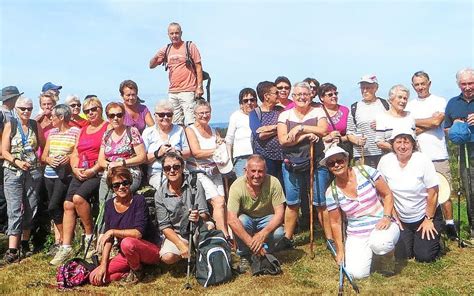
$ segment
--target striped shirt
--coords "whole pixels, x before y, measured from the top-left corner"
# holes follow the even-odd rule
[[[348,220],[347,231],[347,235],[360,236],[368,236],[375,227],[375,226],[383,216],[383,206],[377,193],[375,188],[367,178],[362,175],[356,167],[353,168],[356,176],[357,186],[357,196],[355,199],[345,196],[343,192],[336,186],[336,195],[338,200],[338,204],[333,196],[332,185],[329,186],[326,192],[326,202],[328,211],[336,210],[339,206],[345,214]],[[371,178],[374,181],[381,177],[380,173],[375,169],[368,166],[363,166]]]
[[[80,133],[80,129],[76,127],[72,127],[64,132],[60,132],[58,128],[55,128],[50,131],[48,136],[49,146],[49,152],[48,157],[60,156],[65,155],[70,155],[73,150]],[[56,178],[58,177],[54,169],[50,166],[46,164],[44,175],[47,178]]]

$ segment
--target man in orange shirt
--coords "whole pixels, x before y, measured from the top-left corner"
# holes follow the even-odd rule
[[[171,23],[168,28],[168,35],[171,41],[170,45],[162,47],[158,52],[150,61],[149,67],[152,69],[159,65],[165,66],[165,70],[169,70],[169,98],[174,110],[173,123],[189,125],[194,123],[194,109],[195,98],[203,96],[203,87],[202,85],[203,79],[201,59],[199,51],[194,43],[182,41],[182,33],[181,26],[177,23]]]

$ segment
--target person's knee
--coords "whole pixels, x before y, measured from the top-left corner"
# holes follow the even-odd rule
[[[435,250],[426,248],[428,249],[425,249],[415,250],[414,255],[416,261],[424,263],[429,263],[434,261],[438,258],[439,254],[439,248],[435,248]]]
[[[75,207],[73,202],[69,201],[65,201],[63,205],[64,210],[65,214],[70,212],[75,211]]]
[[[370,276],[370,268],[363,268],[359,266],[347,266],[346,268],[347,272],[348,272],[352,275],[354,279],[362,279],[366,278]]]
[[[121,250],[125,255],[134,253],[136,251],[135,248],[137,240],[137,239],[129,237],[125,237],[127,238],[123,238],[120,244],[120,248]]]
[[[72,202],[76,208],[79,207],[83,206],[86,201],[84,198],[79,195],[75,194],[74,193],[72,200]]]
[[[174,264],[174,263],[178,262],[181,258],[182,257],[173,253],[166,253],[162,255],[160,259],[161,259],[162,262],[168,265]]]

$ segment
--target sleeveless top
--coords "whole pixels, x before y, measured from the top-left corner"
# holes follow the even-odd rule
[[[13,138],[11,139],[10,144],[10,152],[14,158],[17,158],[23,161],[26,161],[32,164],[30,171],[39,167],[39,163],[38,158],[36,154],[38,147],[37,138],[32,128],[28,124],[28,131],[25,133],[23,133],[25,138],[22,139],[21,125],[20,122],[17,126],[17,131]],[[16,171],[19,170],[15,165],[6,160],[5,160],[2,166]]]
[[[206,138],[201,135],[193,123],[192,125],[188,126],[194,131],[201,149],[214,149],[217,147],[216,142],[216,138],[215,129],[211,128],[212,137]],[[197,159],[192,156],[188,159],[187,163],[188,169],[192,170],[196,170],[208,168],[214,168],[216,165],[211,155],[210,157]]]

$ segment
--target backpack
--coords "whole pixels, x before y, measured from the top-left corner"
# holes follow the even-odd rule
[[[187,66],[192,68],[194,73],[196,73],[196,70],[194,61],[191,56],[190,51],[190,44],[193,42],[191,41],[185,41],[186,62],[186,64]],[[163,65],[165,69],[165,71],[167,71],[169,67],[168,66],[168,56],[172,46],[172,43],[169,43],[166,48],[165,53],[165,55],[163,61]]]
[[[357,126],[356,118],[356,114],[358,102],[354,102],[356,103],[351,104],[351,114],[353,118],[354,126]],[[388,102],[384,99],[379,97],[376,98],[379,99],[386,110],[389,110],[390,106]]]
[[[110,129],[105,132],[105,133],[103,141],[105,144],[108,141],[111,136],[113,131],[115,130],[111,129]],[[126,126],[126,132],[131,144],[133,141],[133,140],[131,132],[131,128],[130,126]]]
[[[29,124],[35,135],[38,146],[40,144],[39,140],[38,125],[36,121],[32,119],[29,119]],[[17,119],[13,119],[10,121],[11,125],[10,142],[16,134],[18,130],[18,121]]]
[[[376,185],[375,182],[369,174],[362,165],[356,165],[357,168],[363,177],[364,177],[370,182],[372,186],[376,189]],[[337,205],[338,207],[339,205],[339,200],[337,194],[337,190],[335,182],[335,180],[334,179],[331,183],[331,189],[332,195]]]
[[[89,276],[96,266],[95,264],[87,262],[83,259],[79,258],[73,258],[57,268],[57,275],[56,277],[59,290],[60,289],[64,289],[71,288],[85,284],[89,282]]]
[[[233,275],[231,265],[232,267],[231,258],[231,249],[225,238],[223,232],[219,230],[208,230],[206,223],[202,223],[199,228],[198,241],[199,242],[196,249],[196,280],[205,287],[216,285],[230,281]]]

